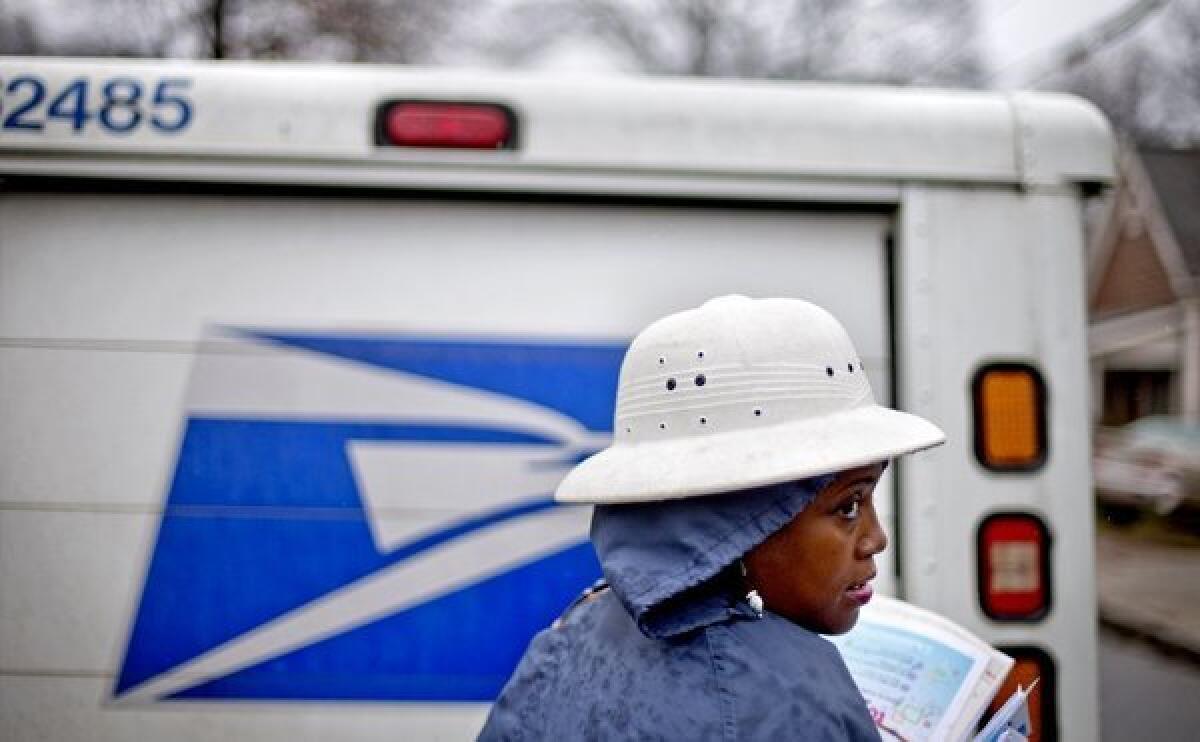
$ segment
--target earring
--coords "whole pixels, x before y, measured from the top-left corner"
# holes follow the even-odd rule
[[[761,618],[764,612],[764,602],[757,590],[752,588],[745,596],[745,600],[758,617]],[[739,568],[744,581],[747,577],[747,571],[744,562],[739,559]]]
[[[761,597],[756,590],[752,589],[746,594],[746,600],[754,612],[761,618],[764,613],[764,603]]]

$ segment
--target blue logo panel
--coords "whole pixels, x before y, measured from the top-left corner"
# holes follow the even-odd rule
[[[274,660],[177,694],[175,698],[260,698],[449,700],[490,701],[496,697],[519,660],[529,639],[556,617],[582,587],[595,579],[598,569],[590,544],[582,544],[478,585]]]
[[[600,574],[584,532],[565,537],[553,527],[569,510],[553,504],[549,482],[603,443],[611,423],[622,345],[236,332],[231,336],[249,352],[218,354],[197,362],[191,386],[194,393],[165,507],[114,695],[146,699],[492,700],[535,632],[547,626],[580,589]],[[479,492],[468,472],[473,457],[516,474],[496,480],[497,493]],[[422,465],[424,453],[460,462],[463,476]],[[367,446],[383,465],[355,465],[354,446]],[[363,409],[363,388],[379,389],[378,405]],[[405,454],[389,464],[392,448]]]

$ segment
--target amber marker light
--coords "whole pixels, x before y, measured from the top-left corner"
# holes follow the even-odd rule
[[[976,457],[983,466],[994,471],[1030,471],[1040,468],[1047,458],[1046,389],[1041,376],[1033,366],[1020,363],[994,363],[982,367],[976,374],[972,384],[974,415],[974,443]]]

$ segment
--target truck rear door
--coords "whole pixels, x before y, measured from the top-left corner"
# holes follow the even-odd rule
[[[86,728],[94,739],[123,739],[135,726],[190,740],[217,733],[278,740],[336,728],[338,736],[393,737],[398,723],[418,736],[471,735],[530,637],[598,573],[586,537],[587,513],[550,506],[547,499],[566,467],[608,440],[616,373],[624,345],[642,325],[725,292],[804,297],[830,309],[850,330],[879,400],[890,400],[889,211],[718,201],[436,197],[378,191],[365,194],[178,187],[50,188],[28,184],[0,194],[0,534],[5,636],[0,682],[5,714],[36,706],[53,739]],[[154,714],[152,704],[188,701],[409,701],[338,713],[174,704],[170,715]],[[878,493],[884,521],[892,523],[891,476]],[[880,566],[880,588],[895,591],[895,570],[887,555]]]

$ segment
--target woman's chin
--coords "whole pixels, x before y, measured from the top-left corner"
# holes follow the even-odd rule
[[[846,633],[853,629],[858,620],[859,616],[860,607],[855,605],[827,621],[825,629],[818,633],[829,635],[838,635]]]

